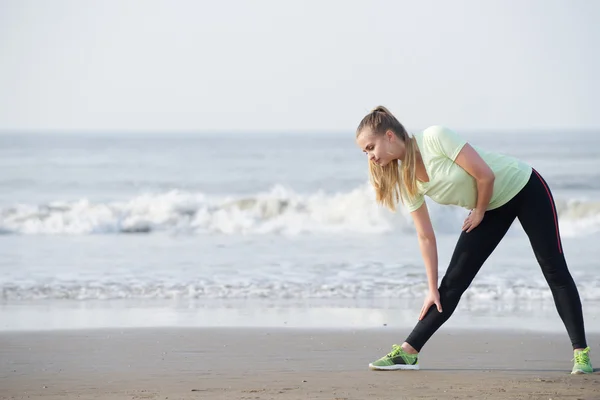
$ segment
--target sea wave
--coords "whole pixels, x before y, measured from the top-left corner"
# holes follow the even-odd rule
[[[162,193],[144,194],[126,201],[94,202],[87,199],[72,201],[57,201],[44,204],[18,204],[0,209],[0,234],[42,235],[135,234],[146,234],[154,232],[237,234],[276,234],[347,233],[376,234],[400,229],[409,232],[414,231],[410,217],[401,207],[397,213],[391,213],[375,203],[371,187],[364,185],[344,193],[327,194],[323,192],[300,194],[279,184],[268,191],[248,196],[210,196],[200,193],[174,190]],[[563,236],[575,236],[600,232],[600,202],[571,199],[563,200],[557,199],[557,208]],[[445,207],[428,202],[436,232],[457,232],[467,211],[457,207]]]
[[[121,300],[125,299],[144,300],[219,300],[256,299],[279,300],[343,299],[358,300],[389,299],[421,299],[426,295],[427,287],[425,280],[416,281],[409,279],[403,282],[382,282],[367,279],[359,282],[339,282],[323,283],[295,282],[278,280],[247,282],[238,282],[194,281],[171,283],[165,282],[77,282],[33,283],[26,284],[5,282],[0,287],[0,301],[7,302],[41,300],[73,300],[77,301],[100,300]],[[553,299],[550,290],[543,280],[520,280],[520,281],[496,279],[496,282],[474,282],[463,296],[463,299],[483,301],[532,300],[546,300]],[[584,279],[577,284],[581,298],[585,301],[600,301],[600,279]]]

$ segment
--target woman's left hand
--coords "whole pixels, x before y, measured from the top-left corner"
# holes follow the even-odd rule
[[[482,220],[484,216],[484,212],[474,209],[469,214],[465,220],[463,224],[462,231],[466,231],[468,233],[470,232],[478,226]]]

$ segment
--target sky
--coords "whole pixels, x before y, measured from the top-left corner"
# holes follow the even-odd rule
[[[42,1],[0,0],[0,131],[189,131],[194,132],[217,131],[353,131],[362,117],[380,103],[388,107],[405,126],[416,129],[439,123],[458,129],[600,129],[600,117],[597,97],[600,92],[600,0],[487,0],[419,1],[255,0],[251,1],[65,0]]]

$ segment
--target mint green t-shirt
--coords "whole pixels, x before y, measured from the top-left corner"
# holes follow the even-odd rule
[[[463,147],[467,142],[455,132],[443,126],[432,126],[414,135],[429,178],[429,182],[417,182],[418,195],[413,199],[405,198],[404,203],[409,212],[415,211],[423,204],[425,194],[437,203],[454,205],[470,209],[476,208],[477,188],[475,179],[454,161]],[[531,166],[513,157],[497,153],[485,151],[475,146],[472,146],[493,171],[495,178],[492,196],[487,210],[495,209],[507,203],[526,185],[532,172]]]

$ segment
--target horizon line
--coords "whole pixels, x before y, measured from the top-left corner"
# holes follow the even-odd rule
[[[115,128],[105,129],[83,128],[53,129],[26,129],[20,128],[16,129],[4,128],[0,128],[0,135],[31,134],[66,134],[70,135],[77,134],[87,135],[100,134],[134,134],[138,135],[151,134],[181,134],[190,135],[239,134],[288,134],[292,135],[307,134],[341,134],[354,133],[356,129],[316,129],[316,128],[292,130],[288,129],[276,129],[272,128],[264,129],[177,129],[129,129],[125,128],[121,129]],[[450,128],[458,131],[469,132],[475,132],[477,131],[489,133],[523,132],[536,133],[565,131],[590,132],[596,132],[600,131],[600,126],[596,127],[591,126],[587,127],[564,126],[550,127],[509,127],[503,128],[481,127],[461,128],[445,124]],[[406,128],[409,133],[425,129],[426,127],[421,128]]]

